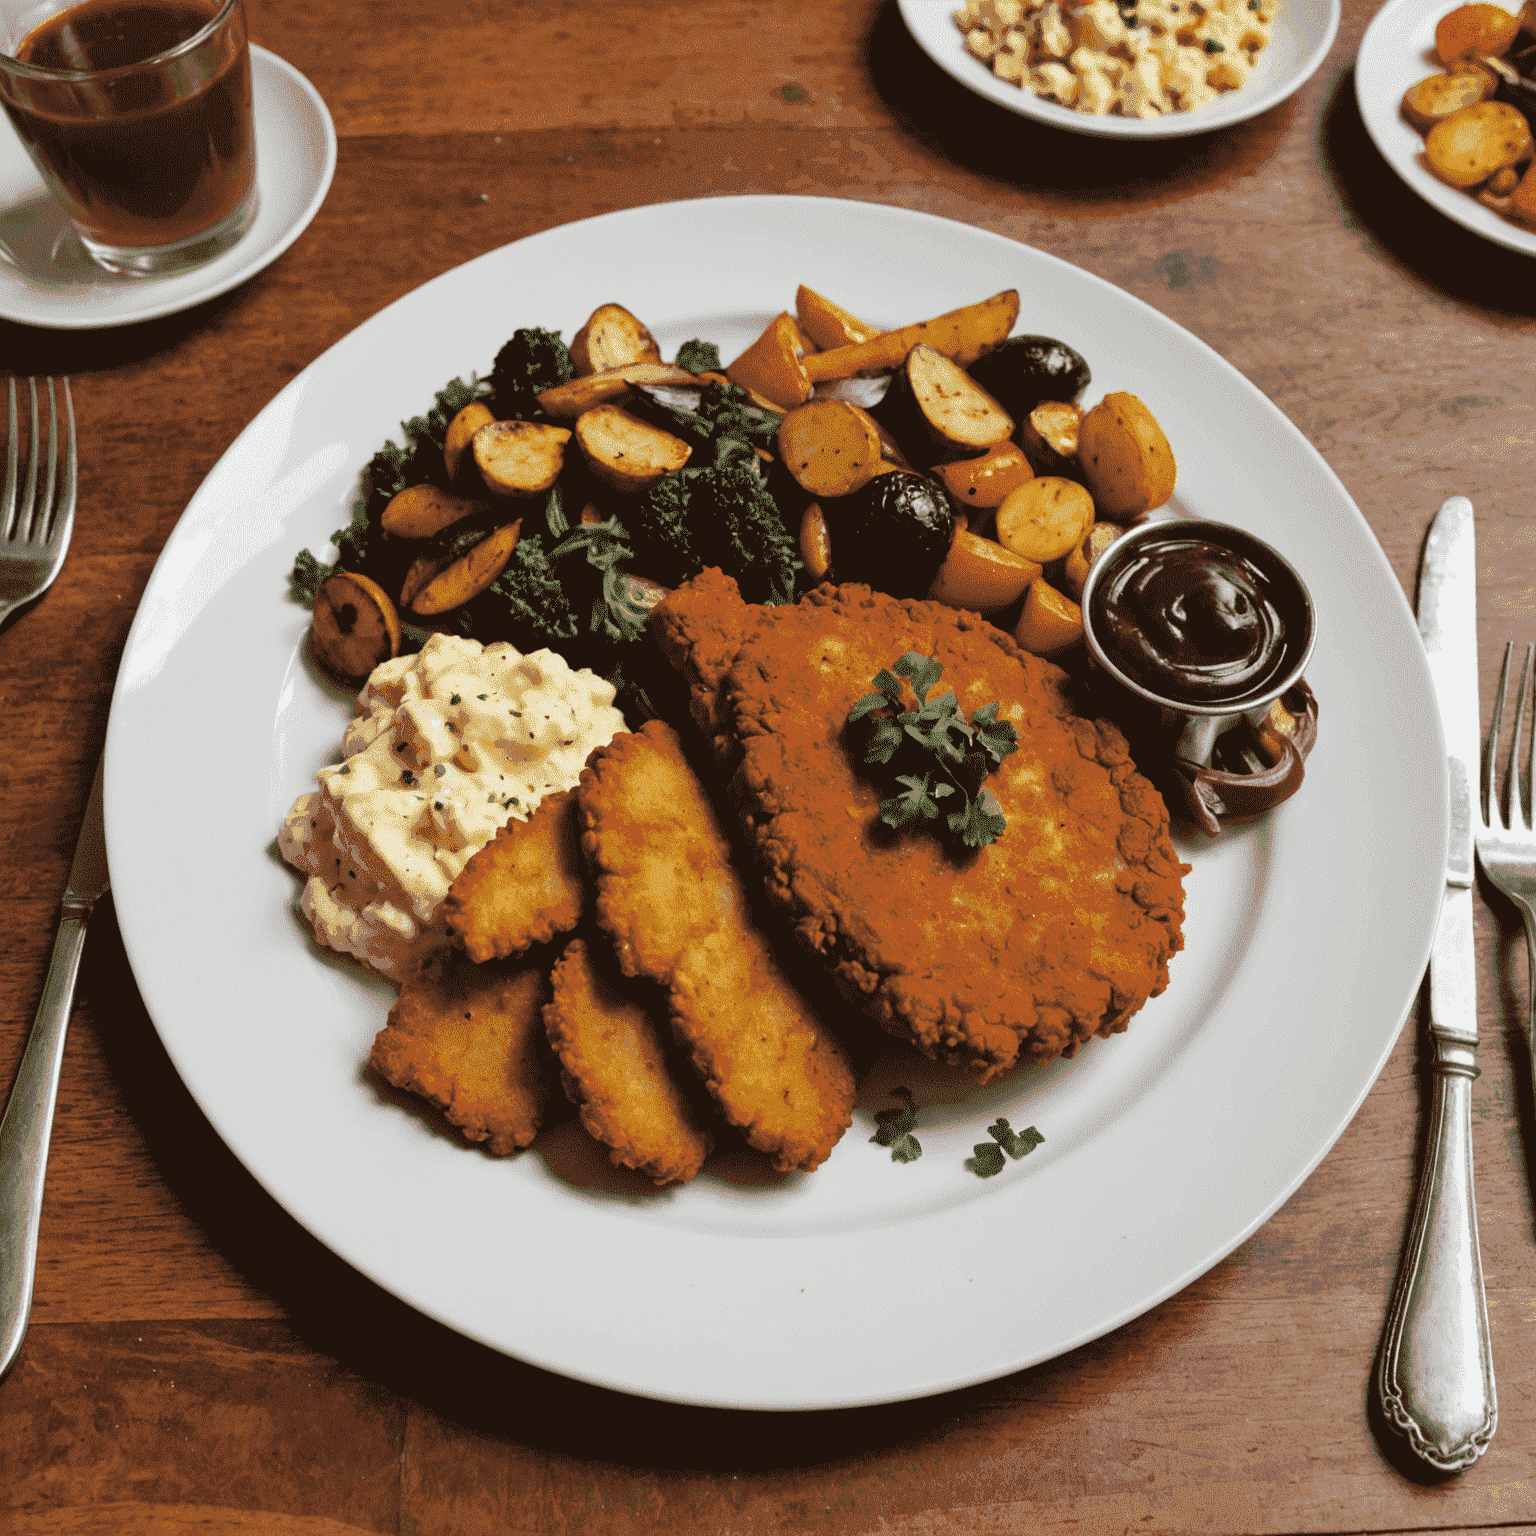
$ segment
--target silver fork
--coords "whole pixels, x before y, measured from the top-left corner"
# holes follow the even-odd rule
[[[68,379],[45,378],[47,405],[46,439],[40,430],[39,379],[27,379],[29,407],[28,453],[25,474],[21,475],[17,379],[11,378],[8,385],[8,443],[4,487],[0,494],[0,625],[19,607],[33,600],[49,587],[64,562],[75,516],[77,483],[77,448],[75,418]],[[65,433],[61,447],[59,385],[61,384]]]
[[[1497,782],[1499,737],[1514,649],[1512,642],[1506,647],[1482,763],[1481,823],[1475,837],[1478,860],[1491,882],[1515,904],[1524,921],[1527,939],[1529,991],[1527,1036],[1536,1064],[1536,832],[1532,825],[1532,789],[1530,756],[1521,774],[1521,738],[1530,698],[1536,647],[1528,644],[1520,672],[1505,785],[1505,803],[1502,807]]]

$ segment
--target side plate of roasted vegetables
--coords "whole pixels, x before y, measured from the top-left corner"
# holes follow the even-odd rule
[[[293,595],[313,608],[311,654],[330,674],[350,684],[437,629],[532,650],[547,646],[631,689],[642,686],[626,667],[652,607],[670,589],[710,565],[729,573],[750,602],[786,603],[825,580],[862,582],[899,596],[924,596],[986,614],[1037,654],[1063,653],[1083,634],[1077,599],[1091,563],[1124,527],[1166,502],[1175,487],[1175,457],[1150,408],[1131,392],[1113,391],[1085,411],[1090,364],[1065,340],[1015,332],[1021,303],[1012,289],[931,318],[882,329],[802,285],[794,303],[728,364],[707,338],[687,342],[666,362],[644,321],[617,303],[602,302],[568,344],[552,329],[523,327],[500,347],[488,376],[449,381],[425,414],[402,423],[403,445],[386,441],[367,466],[350,525],[334,533],[331,563],[302,550],[292,572]]]

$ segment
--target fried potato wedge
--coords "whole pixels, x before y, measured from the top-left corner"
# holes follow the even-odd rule
[[[960,508],[990,510],[1000,506],[1009,493],[1032,478],[1034,472],[1022,448],[1012,441],[998,444],[980,457],[961,459],[936,465],[933,471]]]
[[[986,614],[1009,606],[1042,574],[1042,564],[1014,554],[995,541],[960,529],[955,535],[947,557],[927,595],[930,600]]]
[[[440,908],[450,933],[473,961],[480,963],[506,958],[575,928],[587,906],[587,886],[581,852],[577,797],[573,789],[545,795],[529,819],[513,819],[471,859],[452,884]]]
[[[1041,578],[1030,585],[1020,618],[1014,630],[1014,638],[1024,648],[1039,656],[1053,656],[1081,640],[1084,633],[1080,606]]]
[[[819,582],[827,579],[831,568],[831,543],[825,515],[819,503],[813,501],[806,506],[802,514],[798,537],[799,551],[807,573],[813,581]]]
[[[888,372],[900,367],[913,347],[924,343],[965,368],[1004,343],[1016,322],[1019,310],[1018,290],[1007,290],[990,298],[931,319],[883,333],[867,341],[820,352],[806,358],[803,366],[812,384],[824,380]]]
[[[595,374],[628,364],[660,361],[660,350],[649,330],[625,307],[616,303],[605,303],[597,308],[573,338],[569,349],[572,362],[578,376]]]
[[[609,1150],[610,1162],[642,1173],[660,1186],[686,1183],[697,1175],[713,1147],[712,1133],[669,1069],[661,1037],[666,1015],[665,994],[655,991],[661,1018],[634,994],[640,985],[606,973],[585,941],[574,938],[556,964],[551,977],[552,996],[542,1012],[548,1038],[559,1059],[566,1096],[577,1106],[583,1127]]]
[[[822,350],[863,342],[880,334],[879,328],[859,320],[847,311],[804,285],[799,285],[796,296],[796,317],[803,332]]]
[[[596,406],[607,403],[619,403],[631,396],[633,384],[694,384],[698,381],[688,371],[671,364],[642,360],[576,378],[541,392],[536,396],[540,406],[549,416],[563,420],[574,420]]]
[[[540,969],[478,966],[456,951],[439,951],[406,978],[385,1027],[374,1040],[370,1059],[375,1070],[395,1087],[420,1095],[441,1109],[470,1142],[485,1143],[491,1152],[503,1156],[528,1145],[539,1131],[553,1097],[554,1077],[542,1021],[542,1008],[548,996],[548,982]]]

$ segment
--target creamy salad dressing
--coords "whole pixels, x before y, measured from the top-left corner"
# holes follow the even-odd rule
[[[297,799],[278,837],[286,861],[309,875],[300,903],[318,941],[395,978],[423,953],[449,941],[437,911],[454,878],[509,819],[527,819],[546,794],[574,786],[589,753],[625,728],[610,684],[545,649],[525,656],[510,645],[439,634],[430,637],[419,654],[382,663],[358,696],[358,714],[343,735],[343,762],[319,770],[319,788]]]

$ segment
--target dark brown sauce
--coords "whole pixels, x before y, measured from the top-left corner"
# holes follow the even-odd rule
[[[213,227],[236,209],[250,192],[255,172],[251,138],[250,73],[243,14],[237,14],[220,37],[159,65],[132,68],[195,37],[220,11],[212,0],[87,0],[54,16],[26,37],[15,54],[21,62],[48,69],[120,71],[92,82],[12,76],[5,88],[5,107],[23,141],[61,184],[66,212],[94,239],[108,246],[135,247],[171,244]]]
[[[1102,650],[1120,671],[1147,691],[1169,701],[1198,704],[1236,703],[1271,690],[1295,664],[1305,621],[1295,584],[1272,574],[1234,550],[1198,537],[1171,535],[1144,543],[1094,590],[1094,626]]]

